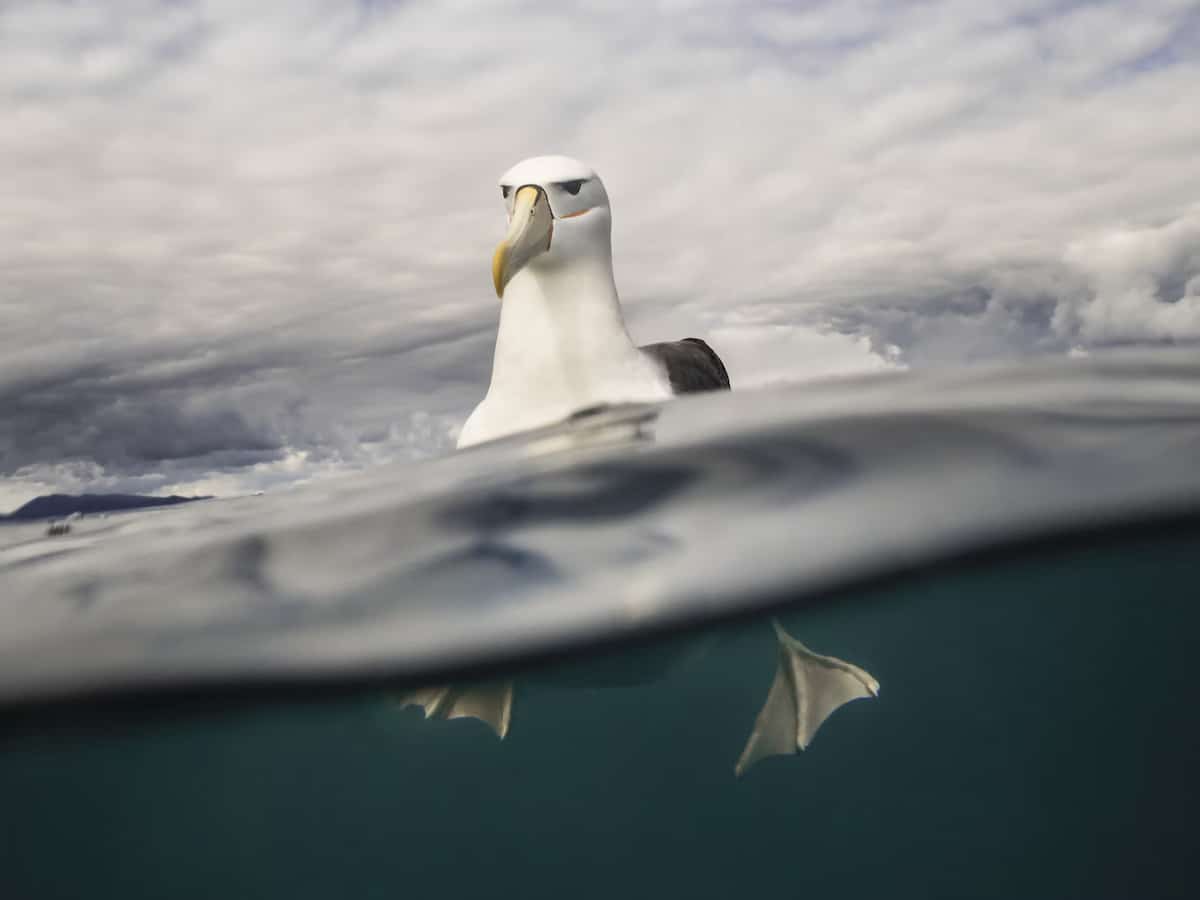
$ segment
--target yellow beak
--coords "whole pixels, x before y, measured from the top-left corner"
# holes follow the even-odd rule
[[[515,197],[508,232],[494,252],[492,264],[493,283],[498,297],[502,298],[505,287],[514,275],[518,272],[533,258],[549,249],[553,234],[553,215],[545,193],[540,187],[525,185],[518,190]]]

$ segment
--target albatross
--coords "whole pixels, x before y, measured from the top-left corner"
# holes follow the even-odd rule
[[[677,394],[731,389],[722,359],[698,337],[637,347],[626,330],[613,274],[610,205],[605,187],[594,171],[578,161],[558,155],[526,159],[505,173],[499,182],[509,216],[508,232],[494,252],[492,270],[495,290],[502,303],[491,381],[486,395],[465,423],[458,439],[459,448],[559,421],[581,409],[605,404],[660,401]],[[825,719],[850,700],[877,696],[879,684],[869,673],[846,661],[812,652],[773,621],[778,656],[775,680],[734,771],[739,777],[761,758],[804,750]],[[434,685],[407,691],[397,698],[401,705],[417,705],[431,719],[475,718],[487,723],[502,740],[510,729],[515,689],[513,678],[496,681]]]
[[[491,380],[487,393],[464,424],[458,440],[459,448],[560,421],[580,409],[615,403],[661,401],[678,394],[731,388],[724,362],[705,341],[694,337],[637,347],[626,329],[613,273],[611,208],[604,184],[592,168],[566,156],[539,156],[517,163],[499,179],[508,215],[508,231],[493,255],[492,276],[501,307]]]

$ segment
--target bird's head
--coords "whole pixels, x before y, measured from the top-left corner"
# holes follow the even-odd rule
[[[492,269],[494,285],[498,296],[503,297],[506,285],[519,271],[559,267],[581,258],[611,253],[611,213],[604,185],[592,169],[579,161],[564,156],[542,156],[524,160],[507,171],[500,179],[500,187],[508,211],[508,232],[494,252]]]

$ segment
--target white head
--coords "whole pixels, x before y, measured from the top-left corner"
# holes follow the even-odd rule
[[[595,259],[606,265],[611,261],[611,211],[604,185],[592,169],[579,161],[564,156],[542,156],[524,160],[507,171],[499,180],[509,217],[509,227],[505,238],[497,247],[493,257],[493,278],[497,295],[503,298],[505,286],[523,269],[548,272],[579,260]]]

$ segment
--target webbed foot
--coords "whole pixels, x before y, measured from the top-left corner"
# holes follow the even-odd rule
[[[773,619],[772,624],[777,637],[779,654],[776,676],[744,750],[735,767],[735,774],[740,777],[757,761],[771,755],[793,754],[806,748],[821,725],[837,708],[852,700],[878,696],[879,683],[866,671],[848,662],[815,653],[793,638]]]
[[[447,685],[414,689],[399,696],[401,706],[417,705],[423,708],[426,719],[451,719],[469,717],[477,718],[489,725],[501,739],[505,738],[510,725],[513,697],[513,681],[501,681],[460,685]]]

